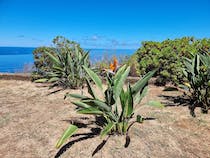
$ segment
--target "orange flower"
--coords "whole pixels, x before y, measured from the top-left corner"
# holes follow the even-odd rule
[[[110,70],[112,70],[114,72],[117,70],[118,62],[116,58],[117,57],[114,57],[113,61],[114,62],[110,64]]]
[[[111,63],[109,67],[110,69],[110,70],[114,71],[115,69],[114,65]]]

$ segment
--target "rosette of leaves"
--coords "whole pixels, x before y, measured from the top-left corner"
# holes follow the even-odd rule
[[[105,90],[102,85],[102,81],[98,75],[90,69],[84,66],[84,68],[89,77],[96,86],[97,87],[92,87],[90,80],[86,78],[87,85],[90,96],[86,96],[77,94],[67,94],[66,97],[68,96],[79,99],[79,101],[72,101],[72,103],[78,107],[76,111],[80,114],[87,114],[99,116],[104,118],[104,124],[101,131],[100,136],[103,137],[109,134],[119,134],[126,135],[126,141],[128,137],[128,132],[130,128],[135,122],[141,123],[145,120],[143,117],[135,113],[138,108],[138,106],[141,101],[146,94],[148,88],[147,87],[149,79],[153,76],[156,70],[151,71],[146,74],[142,79],[138,81],[133,85],[127,84],[127,88],[125,90],[124,88],[126,80],[131,68],[124,65],[114,74],[108,72],[106,77],[107,85]],[[77,131],[77,126],[71,124],[68,129],[67,129],[59,140],[56,146],[58,148],[70,137]],[[102,97],[99,97],[95,90],[97,88],[102,93]],[[157,106],[155,103],[152,105]]]
[[[189,107],[191,115],[194,117],[196,116],[194,111],[196,107],[201,107],[201,111],[204,113],[208,113],[208,111],[210,108],[210,56],[208,53],[200,54],[200,53],[196,55],[191,59],[187,58],[184,58],[184,62],[185,68],[183,69],[183,73],[186,77],[188,81],[189,82],[184,84],[187,86],[190,93],[189,92],[190,103]]]
[[[57,49],[56,53],[52,53],[46,52],[45,53],[48,57],[52,66],[45,72],[45,76],[42,78],[35,81],[36,82],[47,82],[52,83],[51,87],[57,86],[61,86],[65,88],[77,88],[83,85],[83,84],[85,80],[85,75],[84,71],[83,66],[89,67],[90,64],[89,59],[89,53],[85,52],[80,49],[79,48],[77,44],[73,44],[71,49],[65,49],[65,53],[62,49],[64,48]]]

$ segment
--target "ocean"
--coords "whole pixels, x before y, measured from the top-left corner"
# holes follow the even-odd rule
[[[0,47],[0,72],[5,73],[18,73],[31,71],[31,70],[33,66],[33,55],[32,53],[35,48],[23,47]],[[136,50],[132,49],[84,49],[87,50],[90,52],[90,59],[92,63],[94,63],[98,61],[105,59],[104,58],[108,59],[114,56],[119,57],[123,57],[132,55]]]

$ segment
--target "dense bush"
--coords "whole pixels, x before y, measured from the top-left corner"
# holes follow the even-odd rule
[[[39,77],[42,78],[35,81],[38,82],[48,82],[53,83],[52,87],[57,86],[61,86],[65,88],[69,87],[70,88],[78,88],[78,87],[83,85],[84,77],[84,71],[82,66],[86,66],[89,67],[90,65],[88,52],[83,51],[77,43],[68,40],[63,37],[62,37],[57,36],[53,41],[53,42],[56,46],[57,47],[46,48],[48,47],[43,47],[39,48],[34,51],[34,57],[36,58],[35,63],[36,69],[36,73],[41,76]]]
[[[184,84],[188,86],[189,93],[188,95],[190,99],[190,103],[189,107],[191,115],[195,117],[194,109],[197,107],[201,107],[201,111],[204,113],[208,113],[208,109],[210,108],[210,54],[209,56],[206,52],[205,54],[196,54],[192,59],[186,58],[184,58],[184,62],[185,68],[183,69],[183,73],[186,77],[188,82]]]
[[[184,38],[172,40],[166,40],[162,42],[156,42],[150,41],[142,42],[142,46],[138,49],[135,55],[136,56],[137,66],[137,71],[139,75],[143,75],[148,72],[156,68],[160,68],[159,69],[156,74],[157,78],[156,83],[159,85],[165,85],[166,83],[171,81],[176,84],[181,82],[184,80],[184,76],[182,72],[183,65],[183,61],[182,57],[190,57],[191,54],[196,54],[199,50],[208,51],[210,50],[210,39],[206,39],[198,40],[191,37],[184,37]]]
[[[51,64],[48,56],[45,52],[51,53],[54,54],[55,52],[55,48],[51,47],[39,47],[37,48],[33,51],[34,61],[35,70],[34,73],[39,74],[41,77],[44,73],[44,72],[48,71],[50,68],[51,66],[52,68],[52,62]]]
[[[129,57],[128,56],[126,60],[124,60],[124,63],[130,66],[131,68],[129,75],[130,76],[134,77],[138,77],[139,75],[138,71],[138,67],[137,56],[138,58],[137,53],[134,54]]]

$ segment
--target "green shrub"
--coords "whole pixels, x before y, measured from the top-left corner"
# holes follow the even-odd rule
[[[137,110],[138,106],[142,99],[146,94],[148,80],[152,77],[155,72],[155,70],[148,73],[140,80],[132,86],[128,83],[126,91],[123,87],[130,70],[130,67],[126,67],[126,64],[117,71],[115,75],[111,73],[107,73],[107,77],[106,78],[107,82],[107,86],[105,90],[102,86],[102,82],[98,75],[97,75],[90,69],[84,66],[84,68],[89,76],[96,85],[98,89],[102,92],[102,98],[97,97],[99,96],[95,91],[88,78],[86,80],[87,85],[90,96],[86,96],[77,94],[67,94],[66,96],[74,97],[80,100],[71,102],[78,107],[77,112],[81,114],[88,114],[100,116],[104,118],[104,125],[100,135],[103,137],[108,134],[126,134],[128,138],[128,132],[133,123],[137,122],[142,123],[144,119],[143,117],[139,115],[135,115],[135,112]],[[60,147],[64,142],[68,138],[76,132],[77,128],[75,125],[71,125],[64,133],[57,143],[56,147]],[[157,106],[157,105],[154,101],[152,105]],[[134,115],[136,116],[134,120]]]
[[[45,52],[48,52],[53,54],[55,53],[55,49],[52,47],[39,47],[37,48],[33,51],[34,61],[34,65],[36,69],[34,72],[34,73],[38,74],[43,75],[43,73],[47,71],[52,67],[52,62],[51,64],[48,56]]]
[[[208,51],[210,50],[210,39],[207,39],[197,40],[191,37],[184,37],[184,38],[172,40],[166,40],[162,42],[156,42],[150,41],[142,42],[142,46],[137,50],[136,55],[136,60],[138,64],[137,67],[137,71],[139,75],[143,75],[148,72],[154,69],[155,68],[159,68],[159,69],[155,75],[157,78],[156,83],[159,85],[164,85],[168,82],[173,82],[175,85],[184,81],[185,77],[182,72],[182,68],[184,67],[182,57],[190,57],[192,53],[193,54],[196,54],[199,50]]]
[[[69,43],[63,42],[64,39],[62,37],[62,41],[57,42],[61,38],[55,38],[55,39],[57,43],[57,47],[53,49],[50,49],[52,52],[47,51],[42,53],[42,58],[39,58],[39,62],[43,57],[46,60],[42,63],[38,69],[42,74],[41,75],[41,79],[35,80],[35,82],[49,82],[54,84],[50,87],[59,86],[61,86],[65,88],[77,88],[83,85],[84,80],[84,76],[85,74],[82,66],[86,66],[89,67],[90,65],[89,58],[89,54],[88,52],[84,52],[79,46],[79,45],[73,42]],[[68,45],[71,44],[71,46]],[[45,63],[47,64],[42,64]]]
[[[66,52],[70,52],[74,51],[75,47],[76,44],[79,50],[79,51],[84,52],[84,50],[80,47],[78,43],[69,40],[64,37],[60,36],[56,36],[53,40],[52,43],[54,44],[50,47],[46,47],[46,46],[36,48],[33,52],[34,62],[35,71],[32,74],[32,80],[35,80],[44,76],[45,76],[45,73],[51,69],[53,64],[46,53],[47,52],[51,54],[55,55],[59,53],[62,54],[66,54]]]
[[[138,77],[139,77],[139,73],[137,72],[138,70],[138,63],[136,59],[137,59],[137,54],[136,53],[134,54],[129,57],[127,57],[127,59],[123,62],[126,64],[130,66],[131,68],[129,75],[129,76]]]
[[[52,63],[50,63],[50,60],[48,56],[45,52],[48,52],[54,54],[55,50],[56,49],[52,47],[48,47],[42,46],[44,47],[39,47],[34,50],[33,52],[34,64],[34,69],[36,70],[32,71],[31,76],[31,80],[34,81],[43,77],[44,75],[45,77],[45,72],[50,70],[51,66],[52,68]]]
[[[207,54],[207,53],[203,55],[201,54],[199,54],[195,55],[192,59],[186,58],[184,58],[184,63],[185,67],[183,70],[184,73],[183,73],[186,77],[188,81],[189,82],[185,85],[188,85],[189,90],[190,94],[189,95],[190,99],[190,103],[189,107],[191,115],[194,117],[195,117],[194,109],[197,107],[201,107],[201,111],[204,113],[208,113],[208,109],[210,108],[210,55]]]

